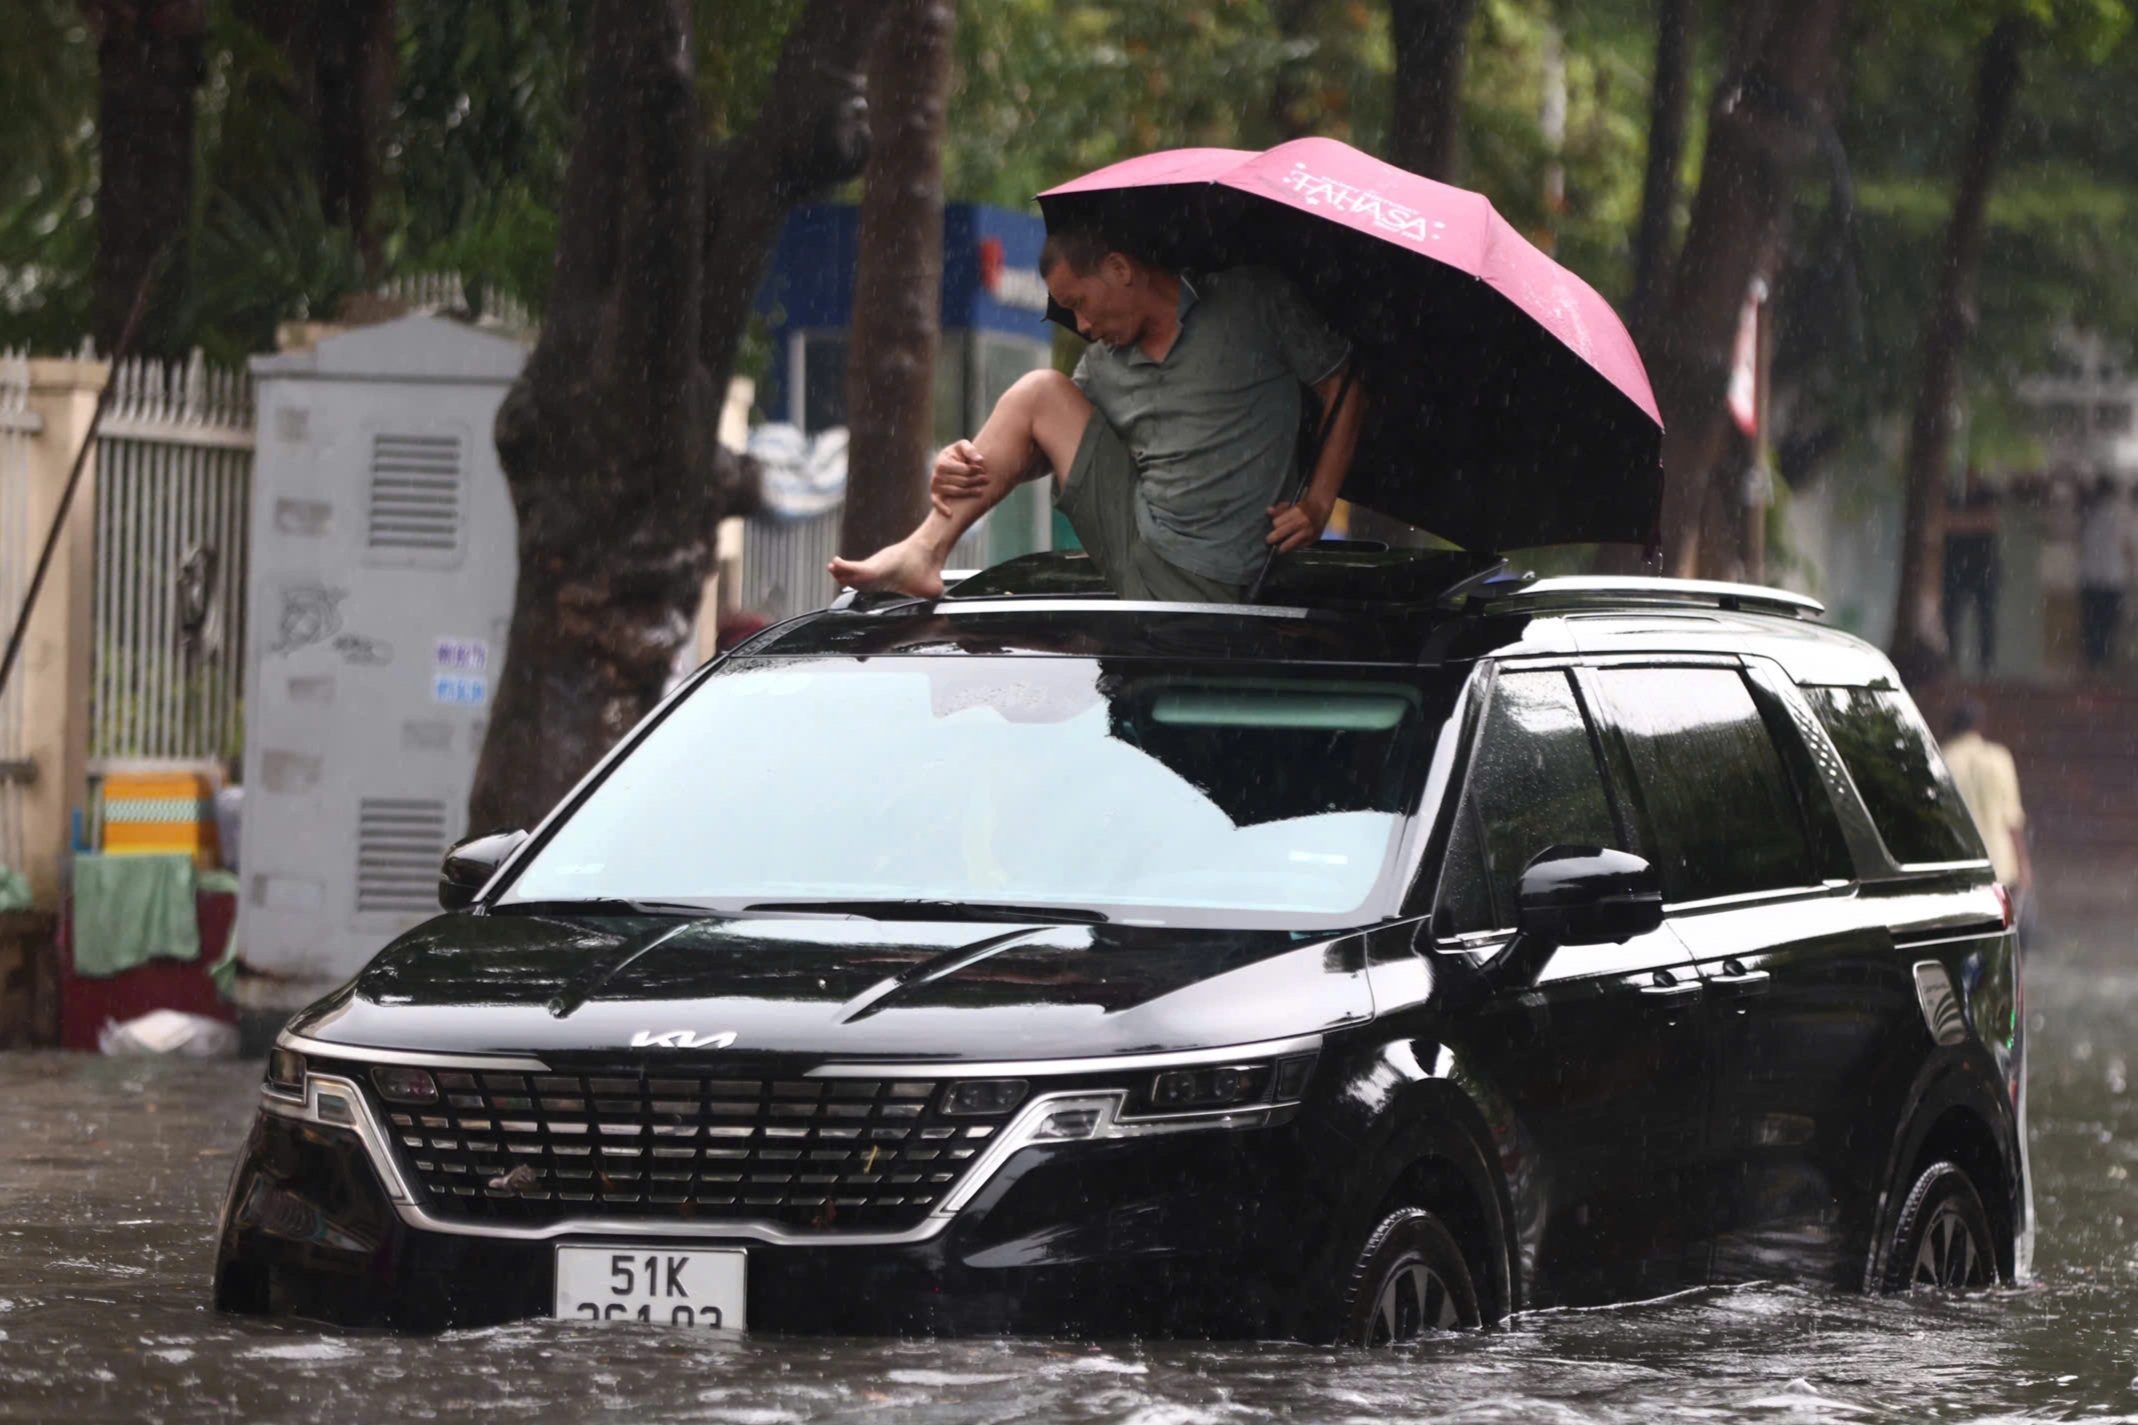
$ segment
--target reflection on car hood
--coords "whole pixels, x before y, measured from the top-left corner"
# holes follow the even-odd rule
[[[542,915],[443,915],[397,939],[346,987],[291,1022],[293,1032],[348,1045],[426,1051],[539,1053],[629,1051],[633,1036],[685,1030],[702,1037],[734,1031],[732,1050],[855,1059],[986,1060],[1094,1056],[1245,1043],[1314,1032],[1371,1016],[1361,935],[1303,939],[1289,932],[1134,927],[892,922],[824,918],[679,920],[672,917]]]

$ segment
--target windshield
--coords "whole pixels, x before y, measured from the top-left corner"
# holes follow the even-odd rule
[[[587,797],[520,872],[501,903],[610,897],[644,901],[705,900],[725,909],[764,903],[913,900],[1086,908],[1130,921],[1193,924],[1333,925],[1368,905],[1389,866],[1404,813],[1416,804],[1430,747],[1453,703],[1457,679],[1437,674],[1302,675],[1290,669],[1183,672],[1178,666],[1073,658],[896,657],[863,661],[770,660],[730,664],[690,693]]]

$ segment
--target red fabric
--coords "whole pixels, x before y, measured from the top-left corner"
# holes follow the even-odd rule
[[[1206,182],[1223,185],[1349,228],[1478,277],[1548,330],[1660,425],[1660,413],[1634,343],[1612,307],[1586,283],[1533,246],[1502,218],[1483,195],[1421,177],[1329,139],[1307,137],[1261,152],[1214,148],[1165,151],[1118,162],[1045,192],[1041,198],[1133,188]]]
[[[63,913],[59,930],[61,948],[62,1048],[96,1051],[99,1031],[106,1021],[122,1022],[157,1009],[168,1008],[234,1022],[235,1010],[219,998],[207,969],[222,957],[235,923],[238,899],[233,893],[200,893],[195,898],[202,954],[196,962],[158,959],[113,977],[81,977],[73,972],[70,907]]]

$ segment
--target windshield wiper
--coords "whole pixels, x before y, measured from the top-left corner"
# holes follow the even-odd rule
[[[826,899],[752,903],[744,909],[753,912],[806,912],[854,915],[877,920],[975,920],[1019,922],[1065,922],[1099,924],[1109,921],[1101,911],[1078,907],[1024,905],[987,902],[967,902],[938,899]]]
[[[489,912],[495,914],[632,915],[705,917],[723,913],[716,907],[704,902],[632,899],[615,897],[590,897],[581,899],[561,898],[510,902],[490,905]]]

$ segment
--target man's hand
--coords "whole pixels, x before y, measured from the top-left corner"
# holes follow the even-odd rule
[[[929,489],[933,508],[947,517],[951,515],[949,501],[967,499],[986,493],[987,483],[985,461],[978,449],[970,440],[960,439],[943,448],[935,460]]]
[[[1273,529],[1264,542],[1276,546],[1278,552],[1289,553],[1319,539],[1331,512],[1330,503],[1318,500],[1311,491],[1298,503],[1284,502],[1268,507]]]

